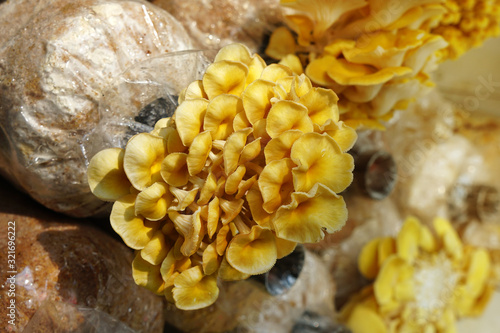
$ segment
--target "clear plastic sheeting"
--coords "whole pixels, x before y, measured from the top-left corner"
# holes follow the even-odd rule
[[[78,306],[69,303],[45,301],[35,313],[23,331],[25,333],[40,333],[44,332],[59,333],[99,333],[103,332],[108,333],[137,333],[125,324],[112,317],[108,314],[97,309]]]
[[[192,49],[191,40],[181,24],[167,12],[145,1],[137,0],[45,0],[41,1],[22,0],[5,2],[0,5],[0,99],[0,173],[45,206],[53,210],[80,217],[95,215],[108,207],[90,193],[86,177],[86,166],[89,149],[99,149],[99,144],[111,141],[108,137],[128,126],[138,131],[133,119],[142,107],[157,99],[177,95],[184,85],[196,79],[204,63],[199,52],[183,53],[175,52]],[[100,138],[98,132],[108,134],[107,138]]]

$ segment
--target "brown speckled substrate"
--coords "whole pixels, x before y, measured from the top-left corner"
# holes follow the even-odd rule
[[[93,222],[69,219],[48,211],[22,194],[17,192],[3,180],[0,181],[0,281],[2,281],[0,292],[0,316],[2,324],[1,332],[21,332],[38,309],[47,302],[61,302],[85,309],[95,309],[108,314],[112,317],[139,332],[163,332],[163,299],[136,285],[131,277],[131,264],[133,257],[131,250],[101,230],[88,225]],[[10,276],[7,264],[7,234],[9,221],[15,221],[16,234],[15,245],[16,282],[15,286],[16,314],[16,323],[15,328],[7,323],[7,307],[11,299],[8,295],[9,287],[6,278]],[[61,325],[78,326],[78,315],[68,322],[61,320]]]

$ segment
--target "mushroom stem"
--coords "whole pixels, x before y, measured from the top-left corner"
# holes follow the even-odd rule
[[[251,229],[245,223],[239,215],[234,218],[233,222],[237,228],[239,233],[243,234],[247,234],[249,233]]]
[[[226,142],[225,140],[214,140],[212,143],[212,147],[217,149],[221,151],[222,151]]]

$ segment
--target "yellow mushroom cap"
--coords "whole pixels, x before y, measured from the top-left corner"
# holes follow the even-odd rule
[[[250,277],[251,275],[252,274],[247,274],[239,271],[233,267],[229,264],[226,257],[227,256],[226,254],[223,258],[219,268],[218,275],[219,278],[225,281],[235,281],[244,280]]]
[[[136,195],[131,194],[120,198],[114,204],[110,216],[111,225],[113,229],[123,240],[127,246],[137,250],[144,248],[153,237],[159,226],[158,222],[153,222],[145,220],[141,217],[135,216],[135,207]]]
[[[175,122],[178,133],[184,146],[190,146],[195,137],[201,132],[203,121],[209,101],[202,99],[194,99],[192,100],[187,100],[179,105],[175,112]]]
[[[293,171],[293,180],[295,190],[301,192],[308,192],[316,183],[320,183],[329,188],[335,192],[341,192],[351,183],[353,178],[352,171],[354,167],[353,157],[349,154],[343,153],[336,142],[329,136],[325,134],[311,133],[306,133],[296,140],[293,145],[290,156],[292,160],[297,166]]]
[[[246,79],[249,70],[247,66],[240,62],[225,60],[221,60],[210,65],[207,69],[202,81],[206,93],[210,100],[219,95],[225,94],[240,95],[245,88],[246,84]]]
[[[307,193],[299,192],[295,192],[291,194],[292,201],[290,204],[281,206],[277,211],[272,221],[277,237],[300,243],[312,243],[320,241],[324,236],[324,232],[332,233],[342,228],[347,219],[347,211],[344,200],[335,193],[325,186],[321,184],[317,184]]]
[[[124,150],[119,148],[110,148],[98,152],[91,160],[88,167],[87,172],[88,183],[93,194],[102,200],[107,201],[114,201],[125,195],[130,193],[130,183],[123,168]]]
[[[167,242],[163,233],[161,230],[157,230],[152,238],[140,252],[142,258],[148,262],[152,265],[159,265],[163,262],[169,251],[171,246]]]
[[[308,109],[303,105],[297,102],[281,100],[275,103],[271,108],[267,117],[266,130],[270,137],[274,138],[288,130],[296,129],[305,133],[312,132],[314,129],[313,124],[308,115]]]
[[[214,97],[207,106],[207,110],[205,114],[203,126],[205,130],[211,132],[213,140],[225,140],[233,131],[233,121],[237,113],[243,112],[243,107],[242,100],[235,95],[223,94]]]
[[[167,215],[167,209],[170,205],[173,198],[169,191],[169,186],[162,182],[156,182],[138,194],[135,203],[135,214],[140,215],[152,221],[162,220]]]
[[[192,143],[189,148],[189,152],[187,156],[186,161],[188,171],[190,176],[197,175],[205,166],[205,164],[212,147],[212,138],[209,130],[201,133],[194,138]]]
[[[161,176],[166,183],[172,186],[177,187],[183,186],[187,184],[189,179],[189,174],[187,162],[188,154],[182,153],[171,153],[165,157],[161,164],[161,168],[160,170]]]
[[[265,273],[273,267],[277,258],[277,250],[275,237],[272,231],[254,225],[248,234],[237,234],[230,242],[226,251],[226,257],[229,264],[240,272],[253,275]]]
[[[339,117],[339,113],[337,105],[338,98],[336,94],[330,89],[318,88],[314,88],[309,90],[307,94],[303,95],[298,102],[302,104],[307,108],[309,117],[314,124],[322,125],[328,120],[338,121]]]
[[[270,140],[266,146],[265,145],[264,152],[267,165],[272,161],[290,157],[291,148],[294,142],[301,136],[302,136],[303,132],[299,130],[289,130],[282,133],[278,136]]]
[[[174,287],[172,291],[176,306],[182,310],[194,310],[206,307],[214,303],[218,297],[219,291],[216,276],[212,275],[208,276],[203,274],[203,269],[199,266],[195,266],[184,271],[175,278]]]
[[[268,45],[265,50],[265,54],[275,59],[281,59],[290,54],[294,54],[296,50],[296,45],[295,40],[291,32],[285,27],[279,27],[275,29],[271,35]]]
[[[184,240],[180,249],[180,251],[184,256],[188,257],[194,254],[198,249],[203,238],[205,234],[206,228],[204,224],[202,223],[200,215],[201,211],[201,207],[191,215],[187,215],[181,214],[175,211],[169,211],[169,217],[173,222],[178,233],[183,236]]]
[[[259,79],[249,84],[242,94],[242,101],[245,114],[249,122],[254,125],[260,120],[266,118],[269,111],[272,105],[271,100],[275,95],[274,90],[276,83],[269,81]]]
[[[166,152],[166,143],[163,138],[146,133],[141,133],[132,137],[127,143],[123,159],[123,166],[126,174],[131,183],[137,190],[141,191],[161,179],[160,172],[162,162]]]
[[[138,251],[132,263],[132,275],[134,280],[137,285],[144,287],[149,290],[160,296],[163,292],[165,287],[165,283],[162,278],[159,265],[153,265],[147,261],[142,258]]]
[[[280,206],[285,203],[287,199],[293,190],[293,185],[292,170],[295,166],[291,159],[287,158],[284,159],[272,161],[265,166],[259,177],[258,182],[259,188],[261,192],[263,200],[263,208],[269,213],[273,213]]]

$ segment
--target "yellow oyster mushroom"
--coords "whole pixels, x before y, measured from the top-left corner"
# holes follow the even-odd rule
[[[247,141],[248,136],[252,133],[252,128],[247,128],[242,130],[232,133],[227,139],[223,149],[224,169],[226,175],[229,175],[235,171],[238,166],[240,158]]]
[[[260,120],[266,118],[269,111],[272,105],[271,98],[275,97],[274,90],[276,83],[269,81],[259,79],[248,85],[248,86],[242,94],[242,100],[245,114],[250,124],[255,125]]]
[[[290,68],[293,72],[294,74],[299,75],[303,74],[304,73],[304,69],[302,64],[299,58],[294,54],[289,54],[283,57],[282,57],[279,63],[280,64]]]
[[[260,226],[267,229],[271,229],[271,225],[272,215],[265,211],[263,207],[264,201],[263,199],[257,183],[254,183],[247,193],[245,197],[251,212],[253,220]]]
[[[162,128],[158,131],[157,135],[161,137],[165,140],[167,144],[166,145],[168,153],[183,152],[187,151],[187,147],[183,144],[178,132],[175,128],[168,126],[169,127]]]
[[[294,142],[301,136],[302,136],[303,132],[299,130],[289,130],[282,133],[278,136],[270,140],[264,149],[264,153],[266,162],[266,165],[275,160],[279,160],[290,157],[291,148]]]
[[[330,89],[318,88],[312,88],[308,93],[304,95],[300,98],[299,102],[306,107],[308,111],[308,115],[312,122],[319,125],[323,125],[327,120],[331,119],[335,121],[339,121],[339,113],[337,105],[338,98],[336,94]]]
[[[265,62],[262,59],[258,54],[252,55],[249,49],[244,45],[239,43],[235,43],[223,47],[218,53],[213,61],[216,62],[226,60],[240,62],[247,66],[248,66],[248,74],[246,80],[247,84],[259,78],[263,70],[266,66]]]
[[[198,188],[194,188],[190,190],[183,190],[172,186],[168,188],[170,192],[175,198],[175,199],[172,203],[168,209],[168,211],[183,211],[195,201],[198,192]]]
[[[263,207],[265,211],[271,214],[279,208],[283,204],[288,203],[287,200],[293,191],[294,187],[293,185],[292,170],[296,165],[288,158],[284,158],[284,159],[272,161],[265,166],[259,177],[258,182],[259,187],[263,200]]]
[[[228,200],[221,198],[219,199],[220,207],[224,214],[221,217],[221,222],[224,226],[225,225],[234,220],[239,213],[240,213],[242,208],[244,204],[244,200],[243,199],[233,200]]]
[[[208,97],[205,92],[203,86],[203,84],[201,80],[196,80],[189,84],[187,88],[179,95],[179,98],[178,103],[180,104],[186,100],[195,99],[208,99]]]
[[[237,281],[244,280],[250,277],[251,275],[252,274],[247,274],[239,271],[230,265],[227,260],[226,255],[223,258],[219,268],[218,275],[218,277],[225,281]]]
[[[219,255],[222,256],[224,255],[226,249],[229,242],[232,237],[231,229],[230,228],[229,224],[226,224],[221,227],[217,233],[216,242],[216,250]]]
[[[194,99],[192,100],[187,100],[179,105],[175,112],[175,122],[179,136],[184,146],[190,146],[195,138],[201,131],[207,107],[209,102],[204,99]]]
[[[159,265],[163,262],[167,255],[170,249],[171,245],[167,242],[163,233],[161,230],[157,230],[152,238],[140,252],[141,257],[145,260],[152,265]]]
[[[357,133],[352,127],[348,126],[342,121],[336,122],[330,119],[325,122],[318,130],[315,130],[315,132],[323,133],[327,134],[335,140],[339,146],[342,152],[346,152],[351,149],[354,145],[357,139]]]
[[[169,217],[174,224],[176,229],[179,234],[183,236],[184,240],[180,249],[180,251],[184,256],[188,257],[194,254],[199,248],[206,231],[206,227],[202,222],[200,215],[201,209],[199,209],[191,215],[187,215],[181,214],[175,211],[169,212]]]
[[[229,264],[240,272],[253,275],[265,273],[273,267],[277,259],[277,250],[275,237],[272,231],[259,227],[261,226],[254,225],[248,234],[239,234],[233,237],[226,250],[226,258]]]
[[[304,105],[291,101],[285,101],[281,100],[274,104],[271,108],[267,117],[266,130],[271,138],[275,138],[287,130],[296,129],[305,133],[312,132],[314,129],[312,121],[308,116],[308,110]]]
[[[205,167],[206,161],[212,148],[212,137],[210,131],[206,131],[201,133],[194,138],[189,150],[188,154],[186,158],[186,162],[189,175],[194,176],[201,172],[204,167]]]
[[[238,186],[238,190],[235,196],[236,199],[239,199],[245,196],[253,185],[253,184],[257,182],[257,175],[255,175],[250,178],[242,181],[241,181]]]
[[[303,74],[298,75],[290,76],[282,78],[277,81],[277,89],[279,86],[281,92],[276,95],[281,97],[279,98],[298,102],[300,98],[301,98],[308,93],[313,89],[311,80]]]
[[[336,57],[327,54],[311,61],[307,66],[305,70],[305,74],[311,79],[311,81],[320,86],[327,87],[327,88],[335,86],[337,84],[331,77],[328,72],[332,66],[336,65],[338,61],[337,61]]]
[[[207,227],[207,231],[209,238],[212,238],[215,233],[216,233],[218,225],[219,225],[220,209],[220,205],[219,198],[215,197],[209,202],[208,207]]]
[[[237,113],[243,112],[243,104],[241,99],[235,95],[222,94],[213,98],[208,105],[205,115],[203,125],[204,130],[211,132],[213,140],[225,140],[233,131],[233,121]]]
[[[380,265],[379,267],[378,252],[378,247],[382,239],[380,238],[375,238],[366,244],[362,249],[358,258],[358,266],[360,273],[368,279],[375,279],[379,271]]]
[[[195,266],[184,271],[174,279],[174,287],[172,291],[176,306],[182,310],[194,310],[206,307],[214,303],[218,297],[219,293],[216,276],[212,275],[208,276],[203,274],[203,269],[199,266]]]
[[[166,153],[166,143],[163,138],[146,133],[141,133],[132,137],[128,142],[125,148],[125,152],[123,158],[123,167],[129,181],[137,190],[142,191],[155,182],[161,179],[160,173],[161,165]]]
[[[162,278],[165,282],[165,286],[168,287],[173,286],[175,278],[182,272],[192,267],[192,262],[190,258],[191,257],[187,257],[180,255],[177,259],[174,253],[176,249],[171,248],[166,257],[161,264],[160,271]]]
[[[347,49],[343,51],[343,55],[348,62],[356,64],[361,64],[370,65],[378,69],[402,66],[406,53],[410,50],[418,47],[424,43],[423,38],[426,34],[425,31],[419,30],[400,29],[396,31],[382,31],[363,36],[359,38],[354,48]]]
[[[141,257],[140,253],[137,253],[132,263],[132,275],[134,280],[137,285],[144,287],[149,290],[158,295],[162,295],[164,291],[165,287],[165,283],[163,279],[161,274],[159,265],[154,265],[145,260]]]
[[[278,237],[276,237],[275,242],[276,240],[277,254],[277,259],[280,259],[292,253],[295,249],[298,243],[284,239],[282,239]]]
[[[239,164],[244,164],[251,161],[257,157],[261,152],[261,139],[263,138],[257,138],[257,139],[250,142],[246,145],[244,147],[241,152],[241,155],[239,159]]]
[[[182,153],[171,153],[165,157],[161,164],[161,168],[160,170],[161,176],[165,182],[171,186],[178,187],[183,186],[187,184],[189,179],[189,173],[188,169],[187,160],[188,154]]]
[[[395,255],[391,255],[384,263],[374,283],[374,294],[378,303],[382,306],[391,306],[398,301],[413,297],[413,286],[401,283],[413,276],[413,267],[408,264],[405,260]],[[406,287],[407,289],[402,291],[397,288],[402,286]]]
[[[281,1],[282,5],[288,7],[292,8],[304,14],[311,19],[314,23],[312,31],[312,37],[315,39],[320,39],[323,35],[340,17],[346,13],[365,6],[366,2],[362,0],[345,1],[341,0],[299,0],[295,1]]]
[[[225,60],[221,60],[210,65],[207,69],[202,81],[205,92],[210,100],[219,95],[226,94],[230,94],[239,96],[245,88],[247,75],[249,70],[247,66],[244,63]]]
[[[382,319],[374,310],[367,306],[363,305],[358,305],[354,307],[354,308],[346,324],[351,329],[353,333],[385,333],[389,332],[384,321]]]
[[[276,212],[271,222],[275,229],[277,237],[300,243],[312,243],[317,242],[324,238],[324,232],[333,233],[343,227],[347,219],[347,211],[344,200],[334,192],[322,184],[317,184],[307,193],[299,192],[295,192],[291,194],[292,201],[290,204],[281,206]]]
[[[203,271],[205,275],[211,275],[215,273],[219,268],[222,260],[222,257],[219,256],[216,249],[216,244],[217,243],[213,242],[209,244],[208,244],[204,251],[203,252],[202,261],[202,265]]]
[[[285,27],[279,27],[275,29],[271,35],[270,39],[265,51],[265,54],[275,59],[282,59],[290,54],[294,54],[296,50],[296,45],[295,40],[291,32]]]
[[[293,180],[295,191],[302,192],[308,192],[316,183],[320,183],[337,193],[342,191],[351,183],[353,178],[352,171],[354,167],[353,157],[349,154],[343,153],[336,142],[329,136],[325,134],[311,133],[306,133],[296,140],[292,147],[290,156],[292,160],[297,166],[293,170]]]
[[[229,175],[225,183],[225,193],[229,195],[235,194],[238,190],[238,188],[244,177],[246,173],[246,168],[242,165],[241,165],[237,167],[237,169],[230,175]]]
[[[287,77],[292,76],[293,74],[292,70],[289,68],[283,65],[277,64],[271,64],[264,69],[260,77],[261,80],[276,82],[281,79]]]
[[[420,231],[421,226],[419,221],[416,218],[410,217],[406,219],[406,220],[403,226],[396,239],[398,256],[399,256],[408,262],[412,264],[419,254],[419,244],[421,229]]]
[[[367,86],[385,83],[394,78],[408,74],[412,72],[411,68],[405,67],[385,67],[381,69],[377,69],[368,65],[351,63],[344,59],[336,59],[332,57],[328,68],[326,68],[327,75],[338,84],[351,86],[352,85]]]
[[[152,238],[159,227],[158,222],[147,221],[142,217],[135,215],[135,207],[136,195],[131,194],[120,198],[114,204],[110,216],[111,225],[114,231],[122,238],[126,245],[133,249],[139,250],[145,247]]]
[[[163,219],[167,213],[167,209],[172,202],[173,198],[169,191],[169,186],[162,182],[156,182],[138,194],[135,203],[135,214],[140,215],[152,221],[157,221]]]
[[[206,178],[202,188],[201,189],[199,198],[197,202],[198,205],[204,205],[208,203],[217,189],[217,179],[215,175],[211,172],[210,172]]]
[[[97,153],[91,160],[87,169],[87,179],[92,193],[100,199],[106,201],[114,201],[125,195],[130,193],[131,184],[126,175],[123,166],[124,150],[119,148],[108,148]]]

